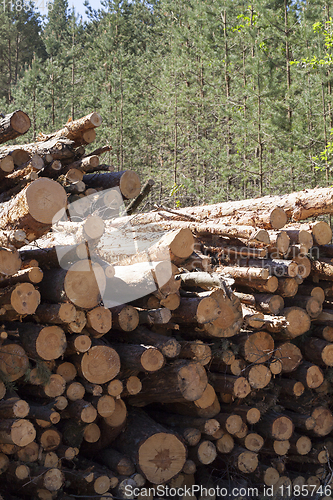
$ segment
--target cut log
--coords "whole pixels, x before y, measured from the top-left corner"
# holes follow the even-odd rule
[[[284,320],[280,323],[273,320],[269,322],[269,318],[267,317],[266,329],[270,332],[276,334],[273,336],[288,339],[292,339],[304,334],[310,329],[311,321],[309,315],[302,308],[296,307],[290,307],[283,310],[281,314],[281,321],[283,316]]]
[[[95,345],[89,349],[89,351],[79,356],[73,360],[80,374],[87,380],[92,383],[101,384],[108,382],[118,375],[120,368],[120,358],[116,351],[110,347],[105,345]]]
[[[294,278],[299,274],[298,269],[298,265],[295,261],[291,261],[279,259],[264,259],[258,260],[251,259],[247,260],[240,260],[239,263],[242,266],[247,266],[261,268],[269,270],[269,275],[279,277],[277,278],[288,277]]]
[[[283,297],[294,297],[297,293],[298,289],[298,285],[296,279],[294,278],[280,278],[278,281],[278,286],[276,291]]]
[[[65,333],[59,326],[51,326],[45,327],[40,325],[36,325],[32,323],[11,323],[11,328],[16,329],[19,333],[21,342],[23,347],[28,354],[35,359],[52,360],[57,359],[64,354],[67,344]]]
[[[241,351],[243,356],[245,360],[251,363],[263,363],[269,360],[273,354],[274,350],[274,341],[271,335],[264,331],[256,332],[249,335],[241,335],[237,337],[237,342],[241,347]]]
[[[237,398],[245,398],[251,392],[251,388],[249,382],[243,377],[237,377],[229,375],[216,374],[210,373],[209,378],[210,382],[216,391],[225,393],[230,394]]]
[[[56,374],[52,374],[49,379],[48,383],[45,386],[29,384],[25,385],[25,391],[26,393],[38,398],[44,398],[42,399],[49,398],[54,399],[63,394],[66,388],[66,383],[64,379],[60,375]],[[63,399],[61,402],[61,406],[64,404]],[[68,404],[66,397],[66,405]],[[54,404],[60,409],[57,405],[58,403]]]
[[[330,342],[316,338],[310,338],[302,345],[302,349],[305,357],[310,361],[321,366],[333,366],[333,344]]]
[[[247,375],[250,386],[254,389],[261,389],[267,386],[271,380],[272,374],[269,368],[263,364],[260,364],[249,367],[250,368],[244,372],[248,374]]]
[[[180,353],[180,357],[184,359],[192,359],[200,363],[204,366],[208,364],[211,360],[212,355],[210,346],[204,342],[197,340],[199,341],[181,341],[180,344],[181,348]]]
[[[247,292],[251,290],[266,293],[273,293],[277,291],[278,287],[279,281],[276,276],[270,276],[265,280],[257,280],[241,278],[234,277],[235,283],[237,288],[241,291]],[[279,291],[278,293],[283,296]]]
[[[324,381],[324,375],[321,369],[316,365],[308,362],[304,361],[293,373],[293,378],[300,381],[306,387],[310,389],[315,389],[319,387]]]
[[[86,401],[82,400],[78,400],[71,402],[68,406],[66,410],[70,416],[72,418],[80,422],[91,423],[95,421],[97,417],[97,411],[92,404]]]
[[[331,411],[327,408],[319,406],[312,411],[311,416],[314,419],[315,423],[314,427],[311,430],[311,434],[318,436],[325,436],[329,434],[332,430],[333,426],[333,417]]]
[[[91,342],[92,344],[91,338],[87,335],[83,334],[79,334],[77,335],[71,335],[69,338],[68,336],[66,352],[65,351],[66,356],[80,353],[85,353],[89,351],[91,347]]]
[[[55,304],[44,304],[39,305],[36,310],[34,316],[35,320],[40,323],[63,324],[67,324],[75,321],[76,315],[76,310],[74,305],[69,303]]]
[[[135,473],[135,468],[133,463],[131,459],[127,456],[112,448],[108,448],[104,450],[99,454],[99,460],[110,469],[120,475],[129,476]]]
[[[39,291],[35,289],[31,283],[19,283],[19,284],[0,289],[0,305],[5,306],[1,312],[4,317],[8,311],[10,314],[10,310],[15,311],[17,315],[21,315],[34,314],[40,302],[40,295]],[[13,315],[15,318],[15,313]],[[2,319],[6,319],[5,317]]]
[[[226,460],[230,463],[231,462],[233,466],[241,472],[247,474],[253,473],[256,469],[258,465],[258,455],[251,451],[245,449],[241,447],[236,447],[231,451],[230,455],[225,456]]]
[[[120,380],[116,379],[110,381],[107,387],[107,393],[112,396],[115,397],[120,396],[123,390],[123,384]]]
[[[29,360],[24,350],[20,345],[11,343],[2,344],[0,351],[0,370],[7,379],[12,382],[17,380],[23,376],[27,372],[29,365]],[[4,397],[6,390],[5,386],[1,384],[0,394]]]
[[[41,294],[44,299],[54,303],[71,302],[76,306],[85,309],[89,309],[98,306],[105,289],[105,277],[103,269],[97,264],[91,264],[87,259],[74,263],[67,272],[65,269],[50,269],[44,272],[44,276],[40,286],[40,290]]]
[[[115,329],[119,329],[125,332],[131,332],[137,328],[139,324],[139,314],[137,310],[133,306],[127,305],[121,305],[116,307],[111,308],[113,326]]]
[[[241,416],[236,414],[231,413],[219,413],[215,418],[219,423],[222,429],[226,432],[231,435],[235,435],[236,434],[241,430],[243,423]]]
[[[161,325],[169,323],[171,316],[171,311],[166,308],[158,308],[154,309],[138,309],[139,315],[139,324],[143,324],[151,326],[154,325]]]
[[[292,435],[294,429],[294,425],[292,420],[288,417],[284,415],[272,412],[268,412],[261,416],[260,422],[256,426],[260,433],[261,434],[269,438],[272,438],[276,440],[289,440]]]
[[[109,189],[115,188],[119,188],[122,195],[125,199],[131,199],[135,198],[139,195],[141,188],[141,183],[138,175],[134,172],[130,170],[126,170],[122,171],[116,172],[101,173],[90,175],[86,175],[82,178],[87,187]]]
[[[66,390],[66,396],[69,401],[73,401],[82,400],[84,397],[85,393],[85,389],[83,385],[81,383],[77,382],[73,382],[68,385],[68,386]]]
[[[322,304],[314,297],[309,297],[298,294],[296,297],[290,298],[285,298],[285,305],[288,307],[299,307],[305,309],[308,314],[311,318],[315,318],[319,316],[322,310]]]
[[[92,335],[95,336],[95,332],[102,335],[106,334],[111,329],[112,323],[112,315],[110,311],[106,307],[99,306],[87,312],[87,331],[93,330]]]
[[[289,379],[285,379],[281,378],[282,379],[277,379],[275,380],[275,384],[281,388],[281,392],[287,395],[292,395],[296,397],[297,397],[301,396],[304,392],[305,388],[302,382],[300,382],[296,380]],[[293,374],[294,376],[294,371]]]
[[[122,429],[122,427],[126,420],[127,416],[127,410],[126,405],[123,400],[119,398],[115,400],[115,409],[113,413],[108,417],[104,418],[103,420],[107,426],[119,430],[119,433]]]
[[[8,444],[17,445],[21,447],[25,446],[34,441],[36,435],[36,431],[32,423],[25,419],[4,419],[0,421],[0,442],[4,444]]]
[[[259,280],[260,281],[267,280],[270,275],[269,269],[252,266],[248,266],[236,267],[230,266],[220,267],[216,268],[216,272],[221,273],[227,276],[229,276],[236,280],[245,280],[250,282]]]
[[[284,302],[283,298],[279,295],[259,294],[247,294],[238,292],[234,292],[241,302],[255,307],[269,314],[270,313],[275,315],[280,313],[284,306]]]
[[[267,196],[262,198],[258,198],[217,204],[179,209],[176,213],[195,217],[199,220],[224,218],[227,215],[236,215],[239,210],[259,211],[269,210],[275,207],[280,207],[284,209],[288,218],[292,218],[294,221],[298,221],[322,214],[332,213],[333,209],[331,195],[331,188],[314,188],[316,189],[302,191],[279,196]]]
[[[25,401],[17,397],[13,397],[8,399],[0,401],[0,418],[5,419],[25,418],[29,413],[29,404]]]
[[[300,285],[299,284],[298,290],[301,296],[310,296],[315,298],[319,301],[317,302],[323,303],[325,300],[325,293],[324,289],[319,286],[309,283],[304,283]]]
[[[0,230],[5,231],[21,229],[26,233],[26,239],[30,242],[40,237],[50,230],[54,221],[62,216],[67,203],[67,197],[63,188],[56,182],[46,178],[40,178],[30,184],[8,203],[4,207],[0,216]],[[24,245],[26,241],[18,242],[14,245],[18,248]]]
[[[146,345],[155,346],[165,357],[170,359],[178,357],[180,353],[181,349],[181,345],[175,338],[160,334],[152,331],[144,327],[140,326],[131,332],[120,332],[112,331],[112,340],[119,342],[124,342],[130,344],[138,344],[138,343]],[[181,357],[185,357],[183,354]]]
[[[159,484],[169,480],[181,471],[186,461],[186,448],[178,438],[172,433],[150,419],[146,414],[134,410],[129,416],[128,421],[127,431],[117,438],[117,445],[121,452],[130,457],[139,469],[146,479],[154,484]]]
[[[291,436],[290,441],[290,454],[292,454],[307,455],[310,451],[312,447],[312,443],[310,438],[308,436],[300,435],[295,433]]]
[[[286,342],[287,343],[277,344],[275,348],[274,356],[281,362],[282,366],[282,372],[285,373],[292,372],[298,367],[302,360],[302,354],[300,350],[296,345]]]
[[[30,404],[29,413],[28,411],[29,418],[40,420],[48,421],[52,424],[57,424],[60,420],[60,414],[56,411],[55,411],[52,403],[48,405],[42,405]]]
[[[181,305],[173,314],[173,320],[176,322],[191,324],[196,319],[202,330],[204,336],[213,337],[230,337],[238,333],[242,324],[242,312],[239,300],[226,286],[222,288],[212,291],[208,297],[181,300]]]
[[[138,345],[117,344],[113,343],[112,346],[118,354],[120,358],[122,367],[133,370],[142,371],[150,373],[160,370],[163,366],[165,362],[163,354],[155,347],[152,346]]]
[[[142,381],[142,391],[138,394],[129,398],[132,405],[139,406],[143,406],[152,402],[162,402],[166,403],[178,401],[194,401],[199,399],[202,395],[207,385],[207,375],[205,370],[200,363],[190,362],[179,360],[160,370],[157,373],[151,374]]]
[[[314,328],[313,332],[313,336],[315,336],[324,340],[331,342],[333,342],[333,327],[331,326],[319,325]],[[333,320],[333,314],[332,316],[332,322]],[[320,314],[326,314],[324,313],[326,312],[322,313]]]
[[[41,141],[48,141],[56,137],[64,137],[71,140],[75,141],[77,146],[78,146],[87,142],[86,140],[83,140],[83,134],[88,131],[100,126],[102,122],[101,116],[98,113],[94,112],[77,120],[73,121],[68,121],[64,127],[54,133],[48,135],[40,134],[39,139]]]
[[[18,283],[31,283],[35,284],[40,283],[43,277],[43,271],[38,267],[31,267],[29,268],[23,269],[14,274],[10,276],[0,278],[0,286],[3,287],[12,286]]]
[[[189,457],[193,460],[196,465],[208,465],[212,463],[215,459],[217,455],[217,452],[215,444],[207,440],[203,440],[197,445],[189,449]]]
[[[16,138],[24,134],[29,130],[31,123],[29,118],[27,114],[20,110],[17,110],[0,118],[0,144]]]
[[[21,266],[21,259],[19,253],[14,249],[4,248],[0,248],[0,273],[2,274],[1,279],[5,281],[8,277],[17,274]],[[6,236],[5,240],[7,238],[7,234]],[[1,239],[1,234],[0,237]]]
[[[283,230],[284,231],[268,231],[270,242],[268,248],[269,253],[272,258],[278,258],[287,254],[290,244],[290,239],[287,233]]]

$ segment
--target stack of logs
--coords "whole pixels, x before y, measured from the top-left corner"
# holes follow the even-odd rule
[[[174,210],[161,207],[149,213],[132,215],[153,184],[149,180],[142,190],[138,175],[132,171],[114,172],[98,158],[111,149],[108,145],[86,155],[84,147],[93,141],[102,118],[95,112],[49,135],[41,135],[35,144],[0,146],[1,198],[0,228],[0,491],[6,499],[134,498],[129,492],[141,488],[140,498],[153,498],[148,488],[161,484],[176,488],[192,485],[230,487],[230,478],[243,485],[272,486],[276,496],[288,487],[330,484],[329,456],[333,449],[333,415],[331,411],[333,348],[333,251],[330,225],[312,218],[333,212],[333,189],[318,189],[288,195]],[[0,119],[0,142],[11,140],[28,131],[30,120],[21,110]],[[309,224],[299,222],[311,217]]]

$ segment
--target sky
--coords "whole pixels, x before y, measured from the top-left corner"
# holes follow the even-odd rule
[[[84,2],[86,0],[68,0],[69,9],[70,7],[71,9],[73,5],[74,6],[75,10],[78,15],[82,16],[83,20],[83,21],[87,20],[87,17],[85,13],[86,7],[85,9]],[[34,0],[35,7],[40,11],[42,15],[46,15],[47,13],[47,6],[48,0]],[[97,10],[102,7],[101,6],[100,0],[89,0],[90,5],[93,9]],[[52,0],[49,1],[52,3]]]
[[[87,18],[85,14],[84,0],[68,0],[68,4],[70,8],[74,6],[76,13],[82,16],[83,20],[87,20]],[[97,10],[101,7],[100,0],[89,0],[90,5],[93,9]]]

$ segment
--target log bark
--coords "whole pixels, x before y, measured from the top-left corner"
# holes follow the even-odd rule
[[[143,406],[153,402],[161,402],[166,403],[180,401],[194,401],[199,399],[202,395],[207,385],[207,375],[205,369],[198,363],[179,360],[165,367],[154,374],[151,374],[142,381],[142,390],[139,394],[129,397],[131,404],[137,406]]]
[[[31,124],[30,120],[27,114],[20,110],[17,110],[0,118],[0,144],[16,138],[20,136],[25,134],[29,129]]]

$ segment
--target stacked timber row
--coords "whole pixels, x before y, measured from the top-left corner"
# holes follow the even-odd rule
[[[332,211],[332,190],[317,190],[280,197],[174,211],[164,210],[123,217],[124,201],[127,213],[132,214],[153,184],[150,180],[141,191],[140,179],[133,171],[115,172],[98,158],[111,148],[105,146],[86,155],[84,147],[93,141],[102,118],[95,112],[50,135],[41,135],[35,144],[0,146],[1,187],[0,240],[0,491],[6,499],[128,498],[125,490],[167,484],[173,487],[197,485],[224,487],[228,472],[250,485],[272,486],[277,494],[289,485],[317,485],[328,476],[333,416],[330,408],[332,391],[330,369],[333,365],[333,285],[333,271],[330,227],[322,221],[299,224],[299,220]],[[25,114],[19,111],[0,120],[0,142],[20,136],[25,127],[18,128]]]

